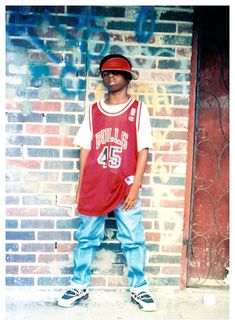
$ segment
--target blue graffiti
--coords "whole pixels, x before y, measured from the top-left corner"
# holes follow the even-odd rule
[[[93,60],[98,60],[106,54],[109,46],[109,36],[108,34],[103,28],[99,27],[91,27],[91,28],[84,30],[83,36],[82,38],[81,49],[82,53],[83,51],[87,52],[88,64]],[[89,39],[92,39],[92,35],[98,34],[100,39],[102,37],[103,44],[103,48],[100,50],[99,54],[92,54],[92,49],[89,48]]]
[[[67,75],[71,75],[75,76],[77,73],[77,68],[72,65],[68,63],[67,65],[63,67],[60,76],[60,86],[62,93],[63,93],[69,96],[73,96],[75,91],[68,88],[65,82],[66,77]],[[77,78],[77,84],[76,93],[80,93],[81,92],[85,89],[86,85],[86,79],[83,79]]]
[[[50,13],[47,9],[40,14],[40,18],[36,19],[34,15],[27,17],[27,24],[35,25],[35,23],[44,22],[44,33],[48,31],[49,26],[53,26],[61,40],[63,40],[69,50],[74,50],[79,49],[80,53],[80,62],[78,62],[78,58],[74,58],[74,63],[78,64],[84,61],[85,65],[82,67],[77,67],[70,62],[65,61],[62,55],[56,54],[49,46],[44,43],[38,35],[33,34],[30,28],[25,24],[20,28],[17,26],[7,23],[6,30],[9,35],[13,32],[18,36],[21,36],[34,47],[41,50],[53,63],[59,64],[63,63],[64,65],[60,74],[60,84],[61,92],[65,95],[74,96],[83,92],[86,86],[86,80],[84,80],[84,76],[86,76],[92,62],[98,60],[107,53],[109,46],[109,35],[103,27],[98,25],[98,22],[91,16],[91,7],[84,7],[83,13],[77,16],[77,24],[73,30],[79,32],[77,37],[68,34],[66,26],[59,23],[57,18]],[[29,64],[29,70],[31,71],[33,80],[39,80],[42,76],[49,77],[51,73],[50,68],[47,64],[41,65]],[[67,87],[65,82],[66,76],[71,74],[77,77],[77,87],[74,89]],[[91,43],[91,39],[97,35],[101,41],[102,47],[97,54],[95,51],[96,42],[92,42],[95,44],[92,49]],[[30,12],[30,8],[25,6],[18,9],[20,13],[26,13]],[[19,15],[17,23],[20,24]],[[102,17],[99,18],[102,22]]]
[[[141,8],[136,21],[136,37],[137,41],[141,43],[145,43],[149,41],[154,32],[155,23],[156,15],[155,8],[151,6],[143,6]],[[150,20],[150,23],[147,21]],[[149,26],[149,31],[148,29]]]
[[[74,21],[72,30],[67,28],[66,24],[61,24],[59,16],[52,13],[45,7],[43,11],[38,10],[33,16],[32,12],[35,7],[25,6],[13,7],[13,12],[7,13],[9,22],[6,26],[7,35],[13,35],[20,36],[22,40],[40,51],[50,61],[45,63],[45,59],[37,64],[34,62],[29,62],[28,67],[31,74],[31,83],[36,87],[45,86],[44,81],[52,75],[52,62],[63,67],[60,71],[58,84],[62,93],[66,96],[75,96],[83,93],[86,87],[86,76],[91,73],[92,76],[98,72],[93,69],[92,64],[97,62],[111,50],[113,53],[119,52],[125,54],[126,50],[125,46],[114,45],[110,46],[109,34],[103,26],[104,17],[94,16],[90,5],[82,7],[80,13],[73,17]],[[136,30],[135,28],[136,41],[140,43],[147,43],[151,38],[154,32],[156,16],[156,8],[153,6],[140,6],[136,21]],[[60,40],[56,43],[45,42],[42,38],[41,32],[45,35],[50,32],[52,26],[56,34],[56,38]],[[7,46],[11,47],[10,36],[7,40]],[[72,75],[72,82],[67,82]],[[135,65],[139,66],[137,60]],[[32,26],[37,26],[37,28],[32,28]]]

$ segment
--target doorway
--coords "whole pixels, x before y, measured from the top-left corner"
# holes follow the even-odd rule
[[[192,180],[191,202],[189,224],[189,233],[187,243],[187,277],[186,286],[192,287],[221,285],[226,284],[225,281],[229,265],[229,6],[204,6],[195,8],[196,26],[198,37],[197,51],[198,51],[196,86],[195,121]]]

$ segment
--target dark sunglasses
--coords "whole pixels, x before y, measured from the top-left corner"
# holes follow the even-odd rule
[[[113,70],[106,70],[108,71],[104,71],[102,74],[102,78],[107,78],[110,74],[115,75],[120,75],[121,73],[121,71]]]

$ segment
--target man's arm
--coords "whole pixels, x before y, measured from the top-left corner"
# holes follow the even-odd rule
[[[141,186],[144,173],[147,164],[148,154],[148,150],[149,149],[145,148],[138,152],[137,163],[136,172],[134,177],[134,181],[130,189],[129,193],[125,199],[123,204],[123,208],[126,210],[130,209],[134,207],[139,193],[139,189]]]
[[[77,203],[79,202],[80,190],[81,185],[82,181],[83,174],[84,168],[87,160],[88,154],[89,156],[90,151],[89,149],[81,148],[80,153],[80,174],[78,186],[77,191],[76,197],[76,201]]]

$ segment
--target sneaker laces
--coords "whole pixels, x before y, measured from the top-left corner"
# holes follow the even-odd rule
[[[72,297],[73,296],[79,296],[86,290],[82,289],[78,289],[71,287],[72,288],[68,288],[66,292],[66,295],[68,295]]]
[[[145,291],[141,291],[143,292],[136,293],[134,292],[132,293],[135,298],[143,300],[144,299],[150,300],[154,301],[150,293]]]

